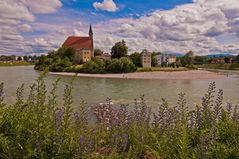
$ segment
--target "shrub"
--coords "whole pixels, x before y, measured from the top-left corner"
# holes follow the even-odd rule
[[[132,54],[129,56],[129,57],[134,64],[134,65],[138,67],[142,67],[141,61],[141,57],[140,53],[136,52]]]
[[[80,71],[80,72],[89,73],[105,73],[105,61],[103,59],[97,58],[92,59],[94,60],[89,61],[84,64],[83,65],[81,70]]]
[[[105,61],[105,60],[99,58],[95,58],[91,61],[87,62],[88,63],[83,64],[83,66],[81,70],[81,72],[88,73],[125,73],[134,72],[138,69],[136,67],[129,58],[125,57],[118,59],[114,59]]]
[[[129,58],[125,57],[120,58],[118,61],[118,59],[114,59],[107,62],[107,72],[112,73],[127,73],[134,72],[138,69],[136,67]]]
[[[74,54],[75,54],[75,50],[71,48],[61,48],[56,51],[49,52],[49,53],[47,56],[43,55],[38,58],[38,60],[35,65],[34,69],[36,70],[43,71],[49,68],[49,71],[56,72],[61,72],[71,70],[68,68],[71,68],[73,60]]]

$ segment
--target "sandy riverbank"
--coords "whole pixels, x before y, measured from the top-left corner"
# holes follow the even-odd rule
[[[160,80],[167,79],[213,79],[226,78],[226,76],[222,74],[212,72],[203,70],[192,70],[190,71],[171,72],[140,72],[124,74],[88,74],[78,73],[77,76],[81,77],[85,77],[104,78],[108,78],[127,79],[162,79]],[[60,73],[50,72],[50,74],[55,75],[69,76],[73,76],[76,74],[74,73],[68,73],[62,72]]]

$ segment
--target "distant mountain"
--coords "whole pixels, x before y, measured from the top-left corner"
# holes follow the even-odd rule
[[[181,53],[170,52],[166,52],[166,54],[175,55],[177,57],[181,57],[185,55]]]
[[[235,54],[231,54],[227,53],[228,54],[211,54],[206,56],[211,57],[220,57],[231,56],[235,56]]]

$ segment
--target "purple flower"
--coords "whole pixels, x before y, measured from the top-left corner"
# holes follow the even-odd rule
[[[88,153],[92,151],[93,145],[93,143],[95,138],[94,134],[95,136],[94,131],[94,129],[92,129],[91,137],[90,138],[87,144],[86,148]]]
[[[192,112],[190,118],[190,127],[192,132],[195,128],[195,120],[194,122],[195,118],[195,112]]]
[[[227,104],[227,108],[226,108],[229,115],[231,115],[232,111],[232,105],[233,104],[229,103]]]
[[[59,109],[55,116],[55,129],[58,130],[59,129],[63,119],[64,112],[60,109],[60,111]]]
[[[129,138],[128,134],[124,134],[123,137],[123,150],[124,152],[127,148]]]
[[[85,139],[84,136],[80,136],[79,140],[78,141],[79,148],[78,153],[78,154],[81,159],[82,155],[83,152]]]
[[[238,106],[237,104],[234,108],[233,116],[233,120],[237,121],[238,123],[239,121],[239,115],[238,110]]]
[[[215,142],[216,138],[217,128],[214,126],[212,134],[212,142]]]
[[[77,112],[75,112],[74,115],[76,125],[80,124],[79,123],[79,113]]]

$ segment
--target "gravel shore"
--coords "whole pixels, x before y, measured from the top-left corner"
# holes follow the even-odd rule
[[[170,72],[138,72],[134,73],[116,74],[90,74],[78,73],[77,76],[82,77],[104,78],[108,78],[127,79],[157,79],[161,80],[168,79],[174,80],[179,79],[211,79],[226,78],[226,76],[222,74],[203,70],[190,70],[192,71],[188,71]],[[55,75],[69,76],[73,76],[76,74],[74,73],[59,72],[59,73],[54,72],[50,72],[50,74]]]

